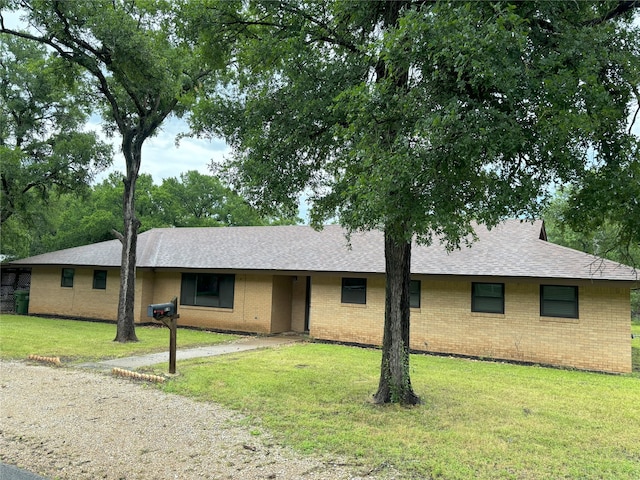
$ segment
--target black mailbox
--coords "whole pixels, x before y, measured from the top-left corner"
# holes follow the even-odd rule
[[[174,303],[163,303],[161,304],[152,304],[148,306],[147,315],[148,317],[152,317],[155,319],[159,319],[165,317],[170,317],[176,315]]]

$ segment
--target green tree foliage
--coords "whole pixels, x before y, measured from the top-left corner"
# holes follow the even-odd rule
[[[25,215],[19,214],[12,215],[9,219],[2,224],[0,239],[0,257],[3,262],[26,257],[38,253],[42,253],[40,246],[42,235],[50,229],[52,224],[48,212],[55,211],[60,201],[61,197],[68,194],[61,194],[53,193],[47,200],[46,205],[42,206],[40,202],[33,202],[40,207],[29,210],[27,220],[24,219]]]
[[[21,257],[114,239],[112,231],[122,223],[122,198],[124,189],[122,174],[115,172],[83,194],[71,192],[53,196],[49,205],[42,209],[31,224],[22,224],[11,219],[3,226],[2,254]],[[140,231],[164,227],[219,227],[295,223],[295,219],[273,219],[265,218],[241,197],[218,179],[195,171],[188,171],[175,178],[165,178],[160,185],[155,185],[150,174],[140,174],[137,182],[136,195],[136,216],[141,222]]]
[[[612,254],[616,260],[640,268],[640,146],[637,141],[629,155],[620,155],[616,162],[591,167],[582,178],[573,183],[573,188],[568,189],[561,212],[563,220],[571,229],[585,237],[596,235],[595,253],[609,258]]]
[[[196,171],[190,171],[181,174],[179,178],[170,178],[164,179],[161,186],[155,190],[153,199],[159,210],[159,217],[165,225],[179,227],[206,226],[226,226],[263,225],[265,221],[258,212],[236,193],[222,183],[217,177],[200,174]]]
[[[111,163],[111,147],[98,139],[95,132],[82,131],[90,115],[91,107],[87,93],[87,86],[79,74],[79,69],[63,62],[44,47],[22,38],[0,34],[0,157],[2,161],[0,176],[0,220],[4,230],[6,221],[16,215],[18,224],[33,222],[52,190],[62,192],[86,188],[94,175]]]
[[[50,212],[52,223],[50,229],[43,237],[39,246],[45,252],[114,239],[113,230],[118,228],[122,223],[123,214],[122,209],[122,200],[124,192],[124,186],[121,173],[111,173],[106,179],[94,186],[87,195],[67,195],[62,197],[58,209]],[[152,177],[147,174],[140,174],[137,181],[136,190],[136,216],[143,221],[146,228],[140,230],[146,230],[158,225],[153,224],[152,219],[156,216],[157,210],[149,206],[149,198],[154,188]]]
[[[164,179],[160,185],[155,185],[150,174],[142,174],[138,177],[136,192],[136,217],[141,221],[140,231],[165,227],[208,227],[254,225],[261,225],[269,223],[260,216],[256,209],[252,208],[236,193],[221,183],[219,179],[193,171],[187,171],[176,178],[172,177]],[[112,230],[122,222],[122,198],[124,187],[121,173],[111,173],[107,179],[92,188],[91,193],[85,198],[69,196],[65,198],[66,208],[60,209],[60,215],[55,222],[56,226],[43,240],[45,252],[113,239]]]
[[[441,241],[451,249],[472,238],[474,221],[492,226],[507,216],[536,214],[549,182],[579,177],[587,164],[589,150],[599,152],[602,163],[613,164],[633,140],[625,128],[638,75],[638,33],[631,21],[636,2],[428,2],[415,0],[302,2],[286,1],[213,2],[192,5],[199,13],[193,24],[203,43],[222,37],[234,40],[234,60],[226,88],[209,92],[210,102],[201,102],[193,119],[194,131],[225,136],[235,154],[226,167],[227,174],[267,211],[294,211],[300,193],[310,191],[312,221],[317,225],[336,216],[349,231],[378,229],[384,231],[387,275],[385,323],[378,402],[417,403],[409,377],[409,289],[411,242]]]
[[[635,267],[640,269],[640,243],[623,242],[619,241],[626,236],[624,230],[636,221],[635,217],[631,218],[613,215],[607,216],[592,209],[590,215],[579,210],[574,203],[576,198],[581,192],[576,193],[574,187],[567,186],[556,192],[543,212],[543,216],[548,236],[552,242]],[[635,202],[635,197],[628,197],[624,203],[632,206]],[[576,225],[575,220],[584,214],[584,222]]]
[[[29,1],[3,0],[0,4],[14,10],[21,9],[32,28],[26,31],[18,31],[6,27],[0,12],[1,32],[33,41],[45,45],[70,64],[81,68],[92,82],[98,109],[101,113],[107,133],[121,135],[121,146],[126,165],[123,201],[123,229],[117,236],[123,243],[116,341],[137,341],[133,320],[137,234],[140,222],[136,216],[135,193],[142,157],[142,146],[147,139],[156,133],[158,128],[170,114],[183,114],[192,101],[201,83],[212,71],[200,67],[197,50],[192,43],[184,42],[176,33],[176,25],[181,24],[176,12],[180,2],[169,0],[130,1],[92,0],[63,1],[55,0],[35,0]]]
[[[543,213],[548,238],[551,242],[632,266],[638,270],[640,277],[640,243],[628,242],[625,231],[631,225],[638,221],[636,217],[628,218],[615,215],[607,215],[591,206],[589,210],[593,211],[592,216],[586,215],[585,222],[577,225],[573,222],[582,215],[573,203],[580,193],[576,194],[572,188],[565,188],[555,194]],[[640,319],[640,291],[636,290],[631,293],[631,308],[633,317]],[[640,197],[628,197],[625,203],[633,204],[635,199]]]

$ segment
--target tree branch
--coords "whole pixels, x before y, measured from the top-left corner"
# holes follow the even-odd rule
[[[6,177],[3,172],[0,176],[2,186],[2,190],[4,193],[3,197],[4,197],[5,204],[1,206],[1,214],[0,223],[4,223],[6,220],[12,216],[15,210],[15,205],[12,198],[10,194],[10,190],[8,182]],[[8,206],[10,208],[5,208]]]
[[[63,30],[67,38],[72,39],[75,37],[71,34],[69,22],[60,9],[60,1],[55,1],[53,4],[55,14],[60,22],[63,26]],[[74,41],[84,48],[95,54],[96,53],[89,43],[87,43],[80,39],[74,39]]]
[[[124,244],[124,237],[121,233],[114,229],[111,229],[111,233],[123,244]]]
[[[630,135],[640,112],[640,93],[636,87],[632,85],[632,89],[635,95],[637,104],[637,107],[629,126],[628,133]]]
[[[617,6],[601,17],[585,22],[585,25],[598,25],[627,13],[637,8],[640,8],[640,0],[619,0]]]
[[[325,35],[319,33],[314,36],[315,40],[321,41],[344,47],[352,53],[362,53],[356,46],[340,36],[340,35],[325,22],[313,17],[305,12],[301,11],[298,7],[291,5],[287,3],[283,3],[281,6],[284,10],[299,16],[328,33]]]
[[[107,79],[99,67],[85,51],[89,52],[95,59],[103,64],[107,67],[113,65],[111,53],[104,45],[100,48],[95,47],[78,36],[72,34],[68,20],[60,8],[63,3],[59,0],[54,2],[54,11],[63,27],[65,38],[55,37],[60,43],[71,50],[73,54],[56,47],[52,39],[47,37],[41,37],[41,42],[46,39],[46,43],[54,48],[65,58],[79,64],[89,71],[98,81],[100,91],[104,95],[114,111],[114,119],[121,133],[126,129],[118,104],[108,85]],[[145,113],[144,107],[127,82],[121,82],[121,84],[136,107],[142,117]],[[37,41],[38,37],[32,37]]]
[[[300,17],[327,33],[315,32],[312,31],[308,32],[311,36],[313,41],[318,41],[341,46],[353,53],[362,53],[354,44],[341,37],[338,33],[327,24],[294,6],[284,2],[280,6],[283,10]],[[226,26],[231,26],[235,25],[244,27],[259,26],[275,28],[283,33],[292,28],[292,25],[287,25],[262,19],[249,20],[234,16],[229,15],[231,20],[220,22]]]
[[[56,42],[53,38],[36,36],[28,33],[10,29],[3,26],[0,29],[0,33],[5,33],[46,45],[52,48],[60,54],[60,56],[83,67],[98,80],[100,92],[104,95],[111,106],[113,110],[113,116],[121,133],[126,130],[126,126],[118,105],[118,103],[110,89],[106,78],[100,68],[96,65],[88,55],[77,48],[71,42],[60,39]],[[71,50],[71,51],[66,50],[63,46]]]

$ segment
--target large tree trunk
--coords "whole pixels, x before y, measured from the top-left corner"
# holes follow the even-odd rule
[[[411,241],[402,240],[398,241],[399,233],[406,231],[401,224],[391,221],[385,228],[385,253],[386,275],[385,319],[380,380],[378,390],[374,398],[377,403],[399,403],[409,405],[419,404],[420,400],[414,393],[411,384],[409,373],[410,287]],[[398,90],[406,90],[408,85],[408,69],[397,64],[391,71],[386,59],[381,57],[375,66],[377,83],[391,79]],[[384,25],[390,28],[397,26],[401,10],[407,6],[407,1],[388,0],[379,6],[384,10]],[[390,150],[398,133],[391,124],[386,135],[386,143]]]
[[[140,223],[135,214],[135,194],[136,184],[141,158],[141,145],[135,150],[127,160],[127,177],[123,180],[124,186],[123,206],[124,226],[124,233],[118,236],[122,244],[122,248],[117,326],[117,333],[114,341],[123,342],[133,342],[138,341],[135,331],[134,318],[135,287],[137,250],[137,235]]]
[[[411,242],[394,240],[389,233],[385,232],[386,292],[383,348],[379,386],[374,398],[376,403],[399,403],[409,405],[420,404],[420,400],[413,391],[409,373],[409,341],[410,319],[410,276]]]

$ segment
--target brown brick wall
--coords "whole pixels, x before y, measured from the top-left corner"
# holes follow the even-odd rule
[[[417,276],[422,282],[421,309],[412,309],[411,347],[416,350],[533,362],[612,372],[631,372],[630,319],[630,289],[608,284],[583,283],[579,285],[579,320],[541,317],[539,309],[539,282],[506,282],[505,287],[505,315],[471,313],[471,281],[437,280]],[[187,306],[179,306],[180,324],[198,327],[261,333],[290,330],[304,331],[305,277],[275,276],[264,274],[236,274],[233,309]],[[375,345],[382,344],[384,316],[384,276],[368,276],[366,305],[341,304],[341,277],[314,275],[312,283],[311,297],[310,335],[315,338]],[[117,316],[119,269],[108,269],[107,290],[92,289],[93,268],[75,268],[74,288],[60,287],[61,267],[33,267],[29,313],[60,315],[115,320]],[[177,271],[161,271],[139,270],[136,287],[136,321],[146,321],[147,304],[167,302],[180,294],[181,273]],[[285,329],[289,317],[291,326]],[[271,321],[278,316],[275,326]]]
[[[236,274],[234,292],[234,305],[233,309],[179,305],[179,324],[204,328],[261,333],[271,333],[272,285],[273,280],[271,275],[258,275]],[[174,296],[180,296],[181,273],[172,271],[157,271],[155,274],[154,303],[160,303],[168,301]]]
[[[93,289],[93,268],[75,268],[74,281],[73,287],[61,287],[61,275],[62,269],[58,267],[33,267],[30,290],[29,314],[55,315],[113,320],[117,319],[117,312],[119,289],[119,269],[107,269],[106,290]]]
[[[630,319],[629,288],[584,284],[579,286],[579,319],[540,317],[539,283],[505,283],[505,314],[488,314],[471,312],[471,282],[429,280],[424,277],[414,277],[422,280],[421,309],[411,309],[411,347],[416,350],[533,362],[612,372],[631,372]],[[310,333],[314,338],[378,345],[382,343],[384,308],[384,286],[382,277],[368,278],[367,306],[340,304],[341,277],[313,277],[312,309]]]

